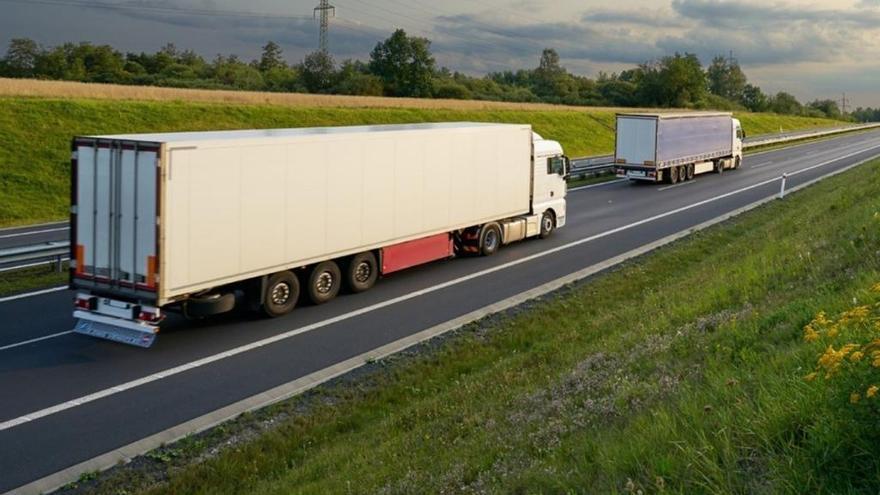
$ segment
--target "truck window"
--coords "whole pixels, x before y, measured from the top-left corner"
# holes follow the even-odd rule
[[[744,134],[742,130],[742,128],[738,127],[736,129],[736,137],[741,140],[744,139]]]
[[[554,157],[548,158],[547,165],[547,171],[548,175],[552,174],[556,174],[561,176],[565,176],[565,162],[564,157],[558,156]]]

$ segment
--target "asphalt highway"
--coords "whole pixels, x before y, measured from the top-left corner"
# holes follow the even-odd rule
[[[568,224],[547,240],[531,240],[505,247],[491,258],[465,258],[434,263],[389,276],[366,294],[344,295],[324,306],[302,306],[284,318],[270,320],[238,313],[195,324],[173,319],[152,348],[145,350],[67,333],[73,327],[71,293],[65,290],[0,302],[0,492],[11,490],[74,465],[384,345],[406,337],[725,214],[779,192],[781,174],[789,174],[787,183],[791,188],[880,154],[880,131],[873,131],[747,156],[741,170],[698,176],[695,180],[671,186],[613,181],[568,192]]]

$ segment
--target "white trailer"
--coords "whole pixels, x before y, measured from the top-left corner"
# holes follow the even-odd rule
[[[491,255],[502,245],[530,237],[544,237],[565,224],[567,160],[559,143],[542,139],[527,125],[468,123],[427,124],[97,136],[75,138],[72,143],[71,288],[78,290],[74,313],[77,332],[144,347],[152,345],[166,310],[177,310],[192,318],[225,312],[242,303],[276,318],[290,312],[301,297],[319,305],[334,298],[343,286],[354,293],[370,289],[377,278],[411,266],[460,254]]]
[[[639,113],[617,114],[616,124],[615,162],[617,176],[631,180],[674,183],[693,179],[696,174],[712,171],[720,174],[726,169],[738,169],[742,161],[742,141],[744,137],[740,121],[732,117],[732,113],[714,112],[689,112],[685,113]]]

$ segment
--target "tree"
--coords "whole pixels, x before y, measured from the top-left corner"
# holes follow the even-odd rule
[[[654,62],[640,65],[634,76],[637,87],[637,104],[648,106],[675,107],[689,107],[698,106],[702,101],[706,92],[706,79],[700,63],[696,55],[688,53],[682,54],[677,53],[673,56],[668,56]]]
[[[577,98],[578,90],[578,84],[567,72],[560,64],[560,58],[555,49],[549,48],[545,48],[542,53],[538,68],[534,70],[532,76],[534,93],[545,100],[559,102],[572,97]]]
[[[807,105],[809,108],[819,111],[825,118],[837,119],[841,118],[842,114],[837,102],[831,99],[821,100],[817,99]]]
[[[308,91],[314,93],[325,93],[330,91],[333,86],[335,75],[334,61],[328,53],[319,50],[311,53],[306,56],[301,66],[300,70],[304,84]]]
[[[771,99],[770,108],[773,112],[781,114],[798,115],[802,113],[803,108],[800,102],[791,94],[784,92],[779,92]]]
[[[744,87],[742,99],[742,104],[752,112],[764,112],[770,109],[770,103],[768,98],[759,87],[749,84]]]
[[[12,77],[33,77],[36,64],[38,58],[41,54],[41,50],[35,41],[27,38],[15,38],[10,41],[6,56],[3,62],[4,70],[4,75]]]
[[[261,72],[266,72],[272,69],[287,66],[282,56],[282,50],[280,46],[273,41],[269,41],[264,47],[263,45],[261,58],[259,62],[258,67]]]
[[[741,101],[743,97],[743,93],[747,83],[747,78],[736,61],[728,59],[722,56],[716,56],[707,69],[706,74],[710,92],[717,95],[735,102]]]
[[[430,97],[433,88],[432,79],[434,71],[435,61],[430,52],[430,41],[424,38],[410,37],[402,29],[398,29],[386,40],[377,44],[370,54],[369,71],[383,80],[385,94],[391,96]]]

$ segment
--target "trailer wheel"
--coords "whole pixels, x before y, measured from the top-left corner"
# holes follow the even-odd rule
[[[693,179],[695,175],[695,168],[694,164],[691,164],[687,165],[687,180],[693,180]]]
[[[545,211],[542,216],[541,220],[539,237],[542,239],[549,237],[553,232],[555,228],[555,218],[552,212],[549,211]]]
[[[231,311],[235,305],[235,295],[232,293],[213,293],[207,295],[192,297],[186,300],[183,304],[184,315],[188,318],[201,318]]]
[[[668,170],[669,182],[670,184],[674,184],[678,183],[679,178],[678,167],[670,167]]]
[[[345,280],[347,289],[354,293],[363,292],[372,288],[377,280],[379,271],[377,261],[375,255],[370,252],[365,252],[353,256],[349,261],[346,266]]]
[[[315,304],[322,304],[335,298],[339,291],[342,281],[341,272],[337,264],[333,261],[325,261],[314,266],[310,272],[308,280],[307,292],[310,300]]]
[[[294,308],[299,298],[300,292],[300,284],[296,275],[290,271],[283,271],[271,275],[267,280],[261,306],[263,313],[270,317],[279,317],[290,313]]]
[[[684,182],[688,180],[687,173],[687,165],[683,165],[678,167],[679,171],[679,178],[681,182]]]
[[[483,226],[481,230],[480,239],[480,254],[484,256],[490,256],[496,253],[500,247],[502,242],[502,237],[500,227],[495,223],[491,223]]]

